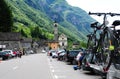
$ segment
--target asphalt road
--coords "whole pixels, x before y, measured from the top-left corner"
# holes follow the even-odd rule
[[[47,57],[43,54],[32,54],[34,55],[24,56],[22,58],[18,58],[5,61],[2,61],[0,64],[0,79],[52,79],[51,72],[50,74],[50,69],[48,64]]]
[[[17,58],[4,61],[1,61],[0,64],[0,79],[101,79],[100,76],[96,75],[93,75],[86,71],[80,70],[76,70],[78,71],[73,70],[73,66],[72,65],[68,65],[64,62],[58,61],[55,59],[53,59],[49,57],[44,53],[45,54],[41,53],[40,54],[36,54],[25,56],[24,56],[21,58]]]

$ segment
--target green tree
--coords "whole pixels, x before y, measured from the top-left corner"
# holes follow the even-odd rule
[[[27,35],[22,28],[21,31],[22,36],[27,37]]]
[[[13,27],[12,13],[10,9],[10,8],[5,1],[6,0],[0,0],[0,31],[3,32],[11,32]]]
[[[83,41],[81,41],[81,47],[86,48],[87,47],[87,43]]]
[[[31,36],[37,38],[38,38],[40,34],[40,30],[39,27],[35,27],[33,31],[32,29],[31,35],[32,34]]]

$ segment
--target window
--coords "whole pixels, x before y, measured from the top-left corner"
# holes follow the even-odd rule
[[[64,46],[64,43],[62,41],[62,46]]]

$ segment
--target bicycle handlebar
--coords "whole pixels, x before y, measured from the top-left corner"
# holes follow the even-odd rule
[[[113,17],[114,16],[120,16],[120,14],[116,13],[110,13],[112,12],[106,13],[98,13],[100,12],[96,13],[89,12],[89,15],[95,15],[99,16],[104,15],[109,15]]]

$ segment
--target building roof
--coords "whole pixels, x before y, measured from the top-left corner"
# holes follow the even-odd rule
[[[58,41],[54,40],[48,40],[47,43],[58,43]]]
[[[0,41],[20,41],[21,39],[21,34],[18,32],[7,32],[3,33],[5,32],[0,32]]]
[[[22,38],[21,42],[28,43],[32,43],[32,38]]]
[[[59,37],[59,38],[64,37],[68,38],[67,37],[66,35],[62,33]]]

